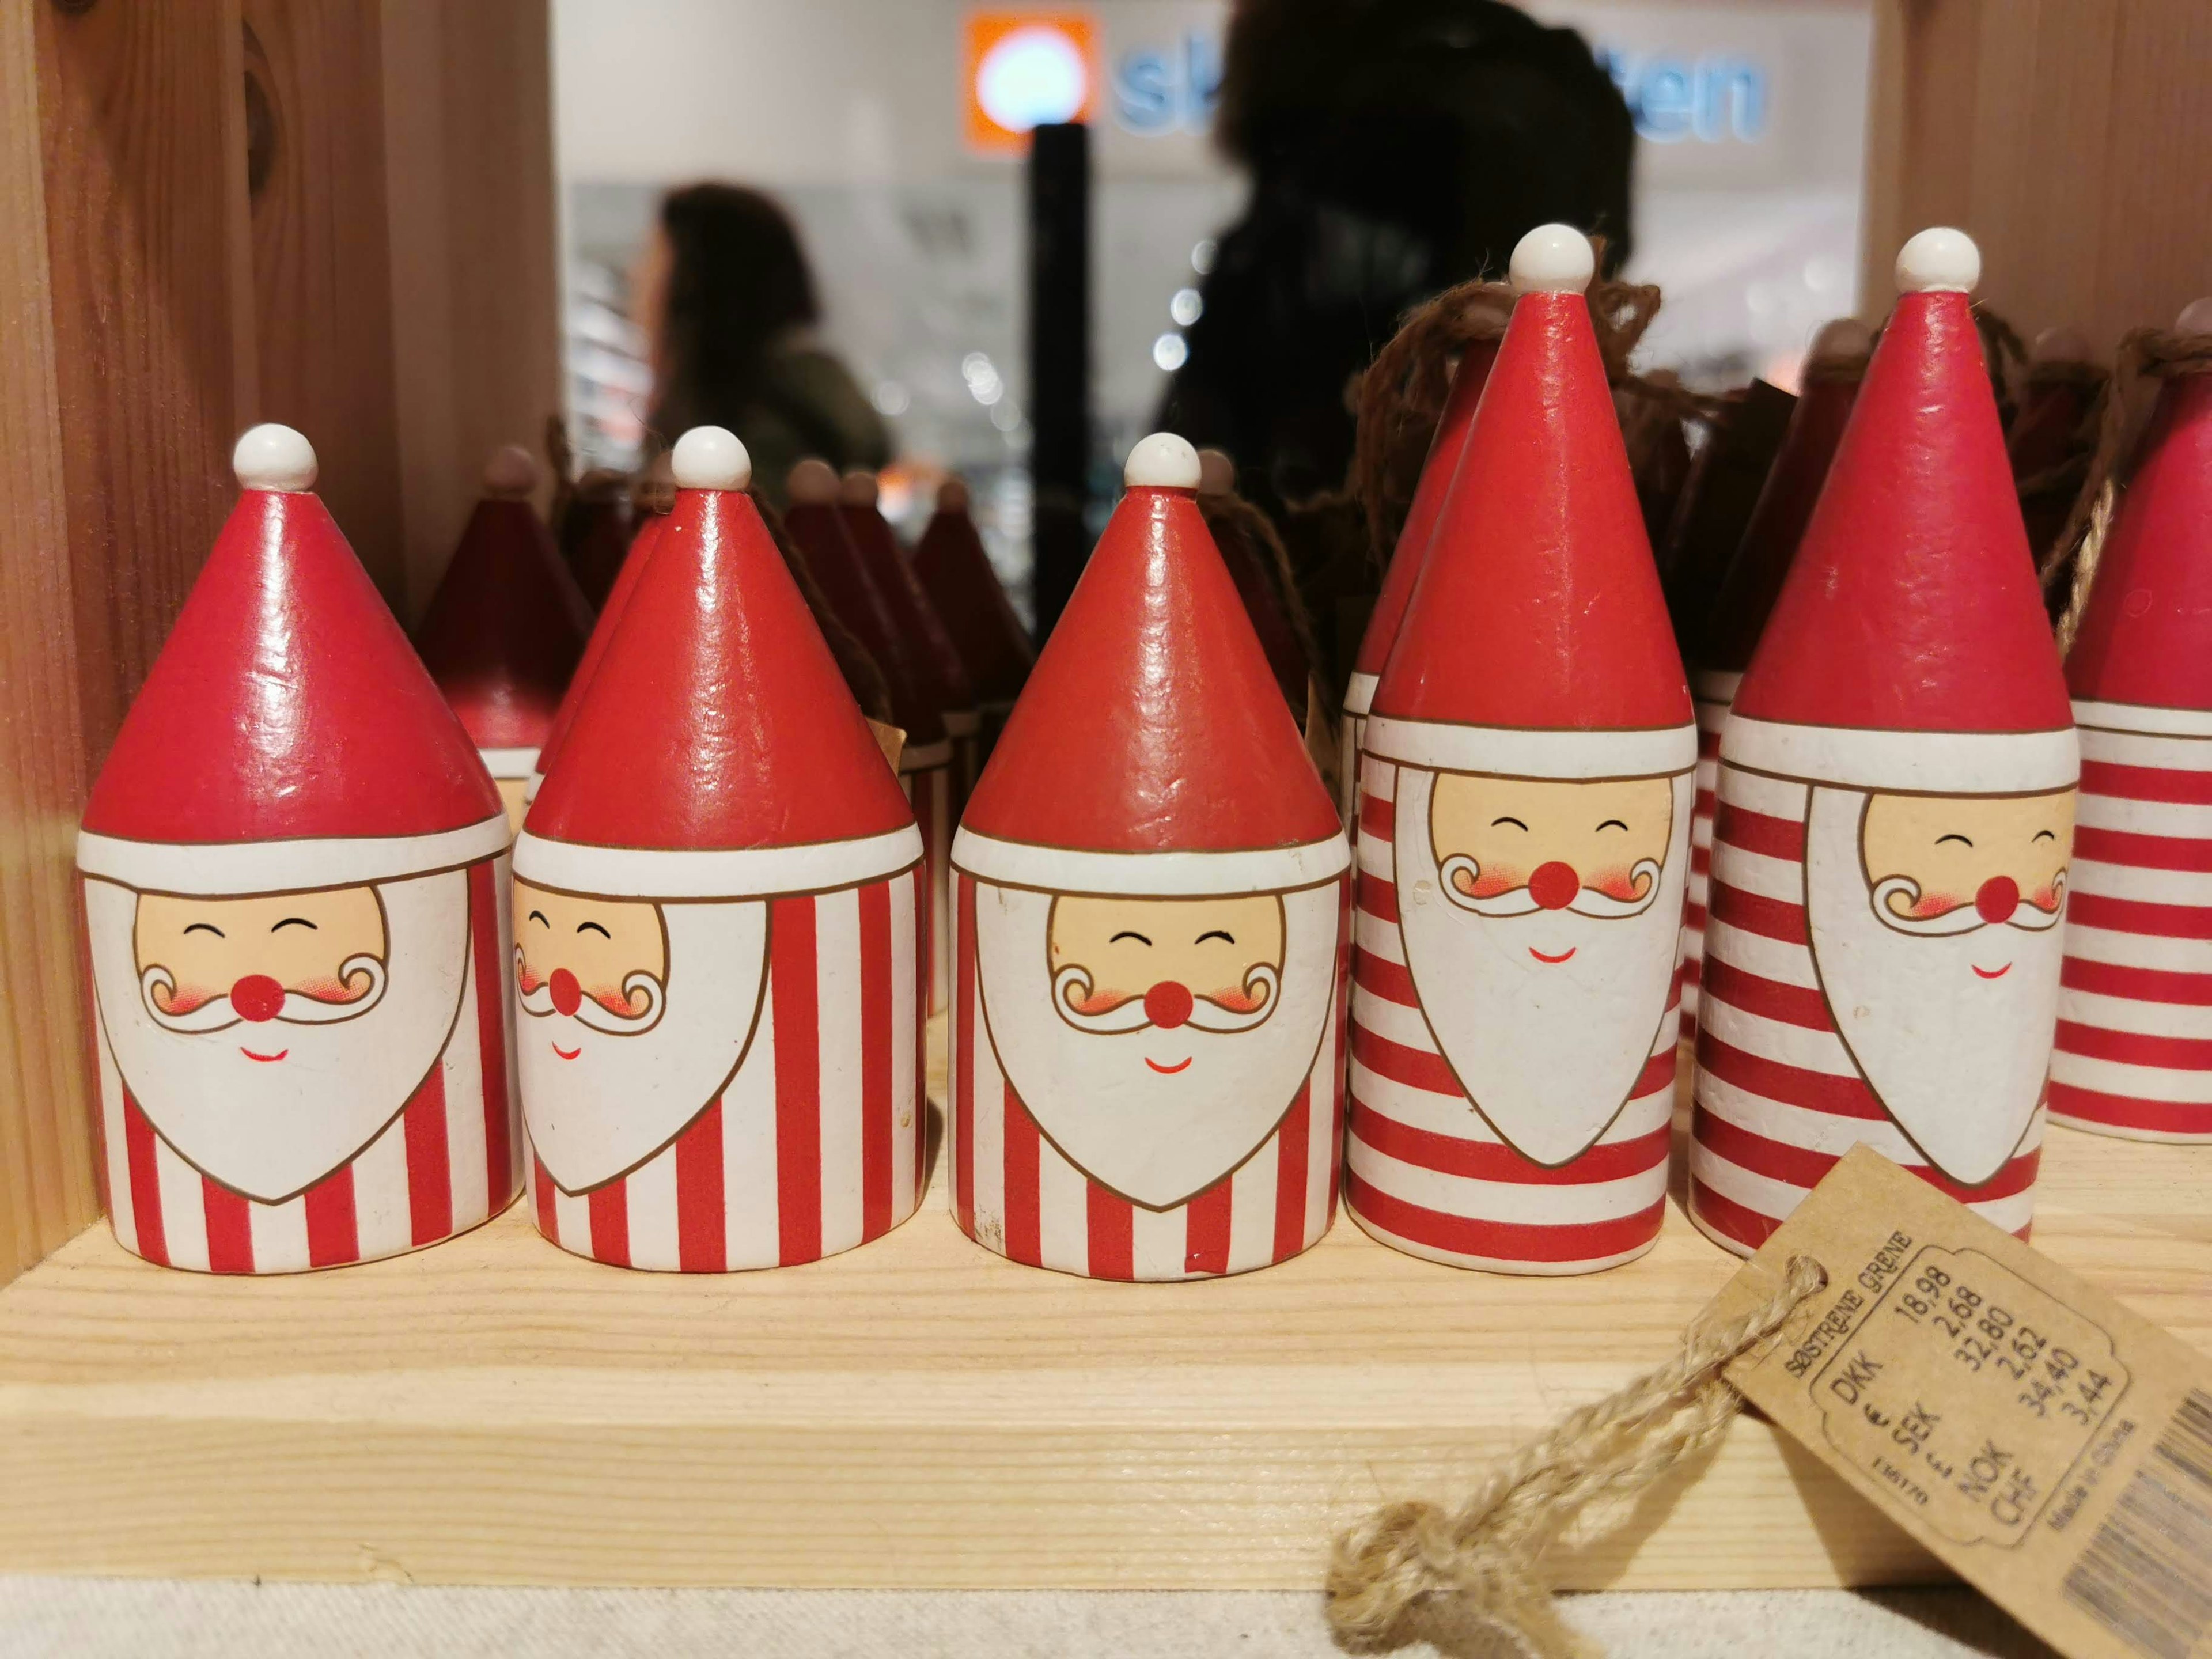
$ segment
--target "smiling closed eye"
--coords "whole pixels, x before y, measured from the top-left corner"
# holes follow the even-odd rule
[[[1217,929],[1200,934],[1193,943],[1202,944],[1211,939],[1218,939],[1232,945],[1236,943],[1234,936],[1226,931]]]
[[[2032,838],[2032,842],[2051,841],[2055,842],[2057,838],[2055,833],[2048,830],[2039,831]]]
[[[601,937],[611,940],[611,936],[608,929],[602,925],[592,921],[584,921],[578,924],[575,930],[579,935],[587,931],[598,933]]]
[[[272,933],[291,926],[300,926],[313,931],[319,931],[318,925],[307,918],[295,916],[285,918],[274,924],[270,930]]]
[[[1506,816],[1493,819],[1491,827],[1510,825],[1526,832],[1528,829],[1527,823],[1516,817]]]
[[[1605,821],[1596,826],[1596,830],[1601,832],[1608,829],[1616,829],[1626,833],[1628,827],[1624,822],[1616,818]]]
[[[533,908],[528,912],[528,918],[550,929],[550,922],[543,912]]]
[[[1154,943],[1149,937],[1130,930],[1123,930],[1110,936],[1109,943],[1118,942],[1123,939],[1133,939],[1149,947]]]
[[[1936,845],[1939,846],[1949,842],[1956,842],[1970,848],[1975,844],[1969,837],[1962,834],[1953,832],[1938,837]]]
[[[219,939],[227,937],[221,929],[212,924],[200,922],[189,925],[183,931],[184,934],[188,935],[195,932],[206,931]]]

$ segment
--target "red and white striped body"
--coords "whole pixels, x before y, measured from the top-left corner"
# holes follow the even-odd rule
[[[1680,1024],[1681,1040],[1695,1042],[1707,914],[1712,833],[1721,736],[1741,674],[1716,671],[1696,671],[1690,677],[1698,733],[1698,757],[1684,928]]]
[[[101,1018],[94,1030],[106,1204],[114,1235],[124,1248],[150,1261],[189,1270],[228,1273],[282,1273],[371,1261],[432,1245],[475,1226],[507,1207],[521,1188],[521,1140],[514,1085],[512,1013],[507,994],[508,858],[503,854],[467,866],[469,924],[464,994],[442,1053],[386,1127],[344,1164],[285,1201],[267,1204],[248,1197],[190,1164],[163,1139],[125,1084]]]
[[[951,1031],[951,1196],[957,1224],[975,1242],[1018,1262],[1097,1279],[1160,1282],[1242,1273],[1285,1261],[1318,1243],[1335,1214],[1344,1106],[1342,1071],[1350,879],[1339,876],[1334,980],[1313,1063],[1278,1125],[1235,1169],[1185,1202],[1158,1209],[1135,1203],[1089,1177],[1058,1151],[1006,1077],[991,1036],[976,953],[976,878],[958,873],[956,1007]]]
[[[959,813],[955,794],[959,786],[958,765],[963,743],[973,744],[973,736],[902,756],[899,779],[922,837],[928,891],[925,948],[928,971],[926,988],[929,1012],[939,1012],[950,1005],[951,975],[950,908],[951,875],[949,854]]]
[[[2038,1104],[2020,1139],[1988,1181],[1969,1188],[1944,1176],[1899,1125],[1862,1073],[1839,1033],[1814,957],[1808,905],[1806,849],[1808,784],[1744,769],[1724,760],[1719,769],[1695,1079],[1689,1194],[1692,1219],[1723,1246],[1746,1255],[1757,1249],[1850,1146],[1864,1142],[2006,1231],[2024,1237],[2030,1228],[2045,1112]]]
[[[1569,1274],[1600,1270],[1640,1256],[1656,1243],[1664,1218],[1680,1000],[1668,996],[1645,1063],[1619,1112],[1581,1154],[1550,1168],[1518,1152],[1477,1111],[1440,1048],[1417,991],[1401,927],[1396,869],[1398,765],[1369,754],[1361,759],[1350,1047],[1350,1113],[1346,1175],[1347,1210],[1370,1235],[1409,1254],[1461,1267],[1531,1274]]]
[[[2083,762],[2065,932],[2065,962],[2049,1096],[2052,1119],[2076,1127],[2133,1139],[2212,1142],[2212,714],[2075,700]]]
[[[838,1253],[877,1238],[911,1216],[920,1200],[924,1164],[922,864],[887,878],[833,891],[771,900],[767,975],[757,1022],[740,1064],[720,1093],[676,1138],[623,1176],[580,1193],[562,1192],[537,1158],[531,1168],[532,1210],[540,1233],[565,1249],[614,1265],[659,1271],[718,1272],[796,1265]]]

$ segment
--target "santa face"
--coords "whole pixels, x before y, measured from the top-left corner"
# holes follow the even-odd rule
[[[1340,896],[1336,883],[1287,893],[1172,898],[1048,894],[978,882],[975,904],[976,951],[988,1026],[1000,1066],[1048,1139],[1090,1178],[1140,1206],[1158,1211],[1181,1204],[1232,1171],[1273,1133],[1314,1064],[1334,991]]]
[[[514,890],[519,1058],[524,1114],[537,1155],[562,1190],[580,1193],[617,1179],[659,1152],[716,1098],[744,1056],[757,1017],[765,978],[768,906],[758,900],[658,903],[560,892],[517,879]]]
[[[289,894],[211,898],[137,892],[106,879],[87,878],[85,903],[100,1022],[125,1085],[158,1131],[185,1160],[223,1185],[266,1203],[286,1200],[349,1160],[398,1114],[441,1054],[460,1007],[468,945],[467,874],[453,872],[386,883]]]
[[[1507,1141],[1536,1163],[1555,1166],[1583,1152],[1620,1111],[1650,1056],[1669,1006],[1678,950],[1692,781],[1691,775],[1585,781],[1510,778],[1404,768],[1399,775],[1394,854],[1400,921],[1409,973],[1431,1030],[1470,1101]]]
[[[2071,846],[2074,791],[1979,797],[1886,794],[1814,786],[1808,808],[1806,889],[1813,957],[1837,1027],[1859,1071],[1903,1129],[1940,1170],[1966,1186],[1988,1181],[2017,1146],[2041,1095],[2057,1016],[2063,945],[2060,927]]]

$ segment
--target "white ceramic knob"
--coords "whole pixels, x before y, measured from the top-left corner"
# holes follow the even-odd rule
[[[1208,447],[1199,450],[1200,477],[1197,493],[1205,497],[1224,496],[1235,493],[1236,471],[1233,460],[1227,453],[1218,448]]]
[[[749,486],[752,476],[750,457],[741,441],[728,429],[714,425],[691,428],[680,437],[671,453],[673,479],[678,489],[742,490]]]
[[[1549,222],[1530,230],[1516,244],[1508,270],[1516,295],[1539,292],[1583,292],[1595,275],[1595,251],[1588,237],[1571,226]]]
[[[1922,230],[1906,241],[1897,257],[1894,270],[1895,283],[1900,293],[1939,292],[1972,293],[1978,283],[1982,262],[1977,246],[1966,232],[1948,227],[1935,227]]]
[[[240,436],[234,449],[233,464],[237,482],[242,489],[291,493],[310,492],[318,477],[318,461],[313,447],[302,434],[287,426],[273,422],[256,425]]]
[[[1154,433],[1139,441],[1131,450],[1123,471],[1126,488],[1149,487],[1195,490],[1200,483],[1201,471],[1198,453],[1186,439],[1171,433]]]
[[[2088,363],[2094,362],[2094,352],[2087,337],[2077,329],[2069,325],[2058,325],[2043,330],[2035,337],[2029,349],[2029,361],[2033,363],[2057,362]]]
[[[787,495],[793,504],[823,505],[834,503],[838,498],[839,481],[836,473],[825,461],[817,458],[806,458],[794,464],[787,477]]]
[[[527,496],[535,489],[538,479],[538,465],[530,453],[520,445],[507,444],[496,450],[485,467],[483,483],[485,493],[492,497],[509,499]]]
[[[1808,355],[1808,362],[1844,361],[1867,356],[1873,346],[1872,330],[1855,318],[1838,318],[1824,324],[1815,335]]]
[[[864,468],[854,467],[847,471],[839,482],[838,498],[843,504],[855,507],[872,507],[879,498],[879,486],[876,476]]]
[[[2179,313],[2174,327],[2177,331],[2186,333],[2212,333],[2212,297],[2204,297],[2192,301]]]

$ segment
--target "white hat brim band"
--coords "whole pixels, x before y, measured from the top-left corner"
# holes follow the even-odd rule
[[[514,867],[518,878],[553,890],[611,897],[678,900],[726,900],[836,890],[881,879],[911,867],[924,854],[920,830],[909,825],[882,834],[840,841],[772,848],[677,849],[611,847],[556,840],[523,831],[515,842]]]
[[[477,753],[494,779],[507,781],[529,779],[535,773],[541,750],[536,747],[522,748],[480,748]]]
[[[1357,718],[1364,718],[1369,714],[1380,676],[1354,672],[1349,676],[1341,712]]]
[[[1109,852],[1072,849],[996,839],[963,828],[956,834],[951,856],[956,869],[991,883],[1057,892],[1138,896],[1226,896],[1289,890],[1319,884],[1340,875],[1352,862],[1349,843],[1341,833],[1320,841],[1288,847],[1217,851]]]
[[[1693,768],[1697,759],[1697,730],[1693,721],[1662,728],[1589,730],[1503,727],[1422,721],[1370,714],[1362,746],[1364,752],[1390,762],[1440,770],[1514,777],[1576,781],[1671,775]]]
[[[2212,712],[2076,699],[2072,705],[2077,726],[2140,734],[2191,738],[2212,738]]]
[[[1770,775],[1869,790],[1947,794],[2023,793],[2069,787],[2079,782],[2079,742],[2074,727],[2020,733],[1906,732],[1784,724],[1732,713],[1722,735],[1721,758],[1725,764]]]
[[[167,843],[125,839],[81,830],[77,837],[76,866],[87,876],[112,880],[142,891],[203,896],[236,896],[362,885],[471,864],[507,849],[510,831],[504,812],[471,825],[423,836],[386,837],[325,837],[216,843]]]

